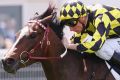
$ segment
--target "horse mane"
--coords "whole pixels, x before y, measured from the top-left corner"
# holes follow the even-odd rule
[[[34,19],[38,20],[42,19],[48,16],[52,15],[52,18],[46,21],[42,22],[44,26],[45,24],[45,26],[50,25],[48,26],[52,28],[52,29],[61,40],[63,36],[63,27],[64,26],[60,25],[60,22],[57,17],[57,14],[55,6],[52,6],[50,3],[49,6],[46,11],[42,14],[40,15],[37,13],[36,12],[37,16],[33,17],[33,20],[36,20]]]

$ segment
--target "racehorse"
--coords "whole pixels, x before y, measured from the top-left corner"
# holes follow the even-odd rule
[[[72,50],[66,49],[62,43],[61,41],[63,34],[62,29],[63,31],[63,26],[59,24],[59,22],[57,18],[56,17],[55,7],[53,7],[50,5],[48,9],[41,15],[39,15],[28,21],[27,25],[20,30],[17,35],[17,38],[15,42],[5,55],[4,59],[2,61],[5,72],[6,71],[9,73],[14,73],[21,68],[27,67],[28,66],[36,62],[41,62],[42,66],[46,76],[47,80],[115,80],[113,76],[110,72],[110,69],[108,69],[104,61],[97,57],[93,54],[89,55],[84,55],[79,52]]]

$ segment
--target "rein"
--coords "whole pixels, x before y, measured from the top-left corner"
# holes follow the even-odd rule
[[[45,39],[47,44],[46,46],[44,52],[45,50],[45,54],[47,50],[49,45],[50,45],[50,41],[48,37],[49,32],[49,28],[47,26],[47,28],[43,25],[41,24],[41,20],[32,20],[28,22],[28,26],[30,23],[34,23],[33,27],[34,26],[39,25],[41,28],[45,30],[44,35],[42,40],[38,42],[37,43],[34,48],[29,51],[30,52],[26,51],[23,51],[20,56],[20,60],[22,60],[20,62],[24,64],[30,60],[48,60],[61,59],[67,54],[67,49],[65,48],[66,49],[64,53],[63,53],[58,57],[45,57],[41,56],[43,57],[38,57],[32,56],[32,55],[37,48],[38,50],[38,47],[41,47],[42,50],[43,46],[44,42],[45,44]],[[25,53],[26,53],[28,57],[27,56],[27,60],[23,60],[22,57],[22,55],[23,57]]]

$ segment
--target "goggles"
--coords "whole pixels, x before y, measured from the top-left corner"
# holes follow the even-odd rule
[[[73,18],[75,19],[70,19],[62,21],[63,24],[69,26],[69,27],[73,27],[78,23],[78,19],[80,18]]]

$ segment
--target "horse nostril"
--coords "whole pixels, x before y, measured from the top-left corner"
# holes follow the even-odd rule
[[[15,62],[15,60],[11,58],[9,58],[3,61],[8,65],[13,65]]]

